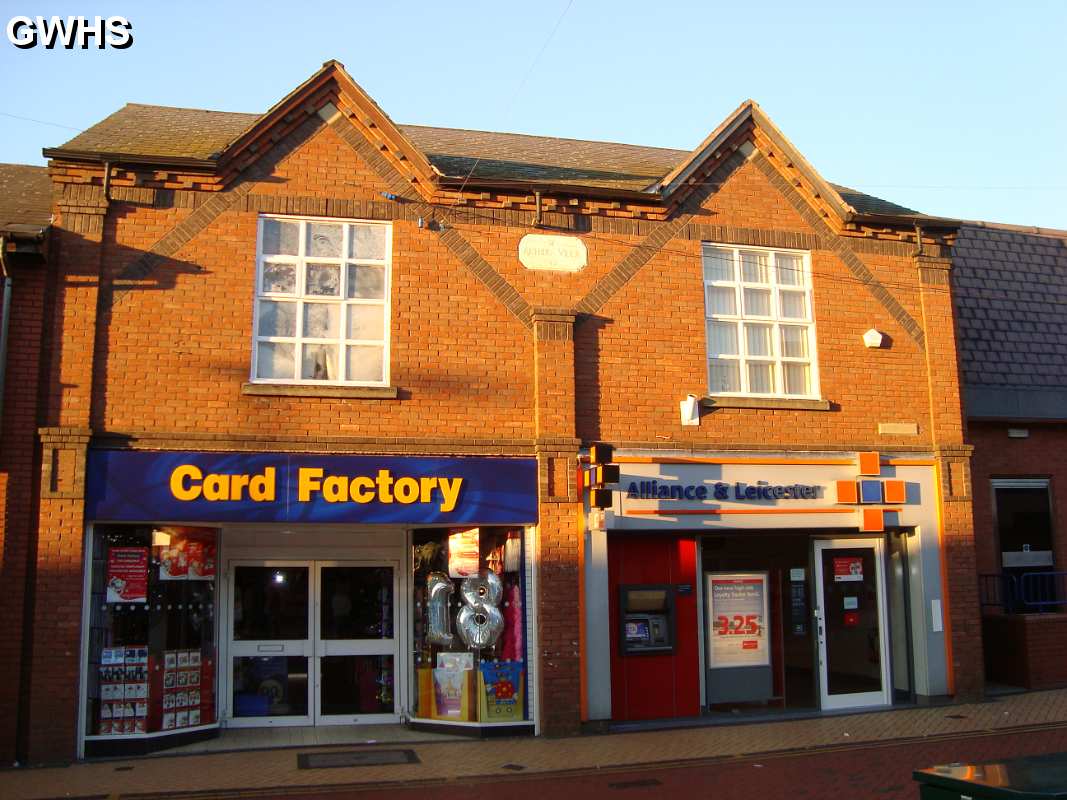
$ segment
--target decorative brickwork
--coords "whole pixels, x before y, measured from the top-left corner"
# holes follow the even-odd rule
[[[838,236],[828,224],[789,183],[775,168],[763,154],[756,152],[752,161],[767,177],[771,184],[786,197],[796,210],[825,241],[825,246],[834,252],[848,267],[853,276],[882,304],[920,346],[924,346],[924,334],[922,328],[891,293],[878,281],[868,267],[856,256],[851,247],[851,240]]]

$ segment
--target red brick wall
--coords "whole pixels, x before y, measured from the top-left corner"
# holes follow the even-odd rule
[[[145,281],[123,295],[111,311],[96,378],[97,405],[93,428],[116,431],[136,430],[257,435],[267,428],[279,436],[315,435],[435,438],[530,439],[533,435],[532,341],[528,330],[446,249],[435,234],[407,220],[393,223],[391,380],[403,392],[399,401],[242,396],[240,386],[250,378],[257,213],[231,209],[220,216]],[[253,191],[258,195],[347,198],[385,203],[379,192],[386,188],[330,128],[324,128]],[[109,220],[109,271],[116,276],[189,212],[123,206]]]
[[[1001,570],[999,544],[994,523],[994,513],[991,479],[999,477],[1048,478],[1049,482],[1053,514],[1053,541],[1055,570],[1067,570],[1067,426],[1044,424],[977,422],[969,423],[969,437],[975,448],[972,463],[974,491],[974,523],[979,573],[995,573]],[[1028,429],[1030,437],[1023,439],[1008,439],[1008,427]]]
[[[983,618],[983,629],[987,643],[995,646],[987,647],[986,666],[989,679],[998,683],[1030,689],[1047,689],[1067,686],[1067,614],[1051,613],[1018,615],[988,615]]]
[[[27,573],[33,546],[32,534],[36,519],[36,451],[37,407],[46,276],[46,266],[42,264],[16,268],[13,263],[12,300],[5,382],[0,455],[0,584],[5,588],[3,601],[0,605],[0,628],[5,632],[0,642],[0,710],[0,763],[9,764],[22,757],[16,746],[19,701],[23,691],[22,674],[25,639],[24,621]]]
[[[925,359],[922,349],[868,290],[858,283],[837,255],[821,248],[812,252],[813,294],[821,394],[834,405],[830,412],[722,408],[704,416],[699,427],[680,427],[677,403],[688,393],[707,393],[705,313],[699,240],[674,239],[591,319],[579,325],[579,432],[584,439],[730,447],[755,443],[784,449],[796,446],[839,446],[847,450],[896,446],[930,447],[930,408]],[[814,235],[814,230],[787,205],[778,192],[751,163],[745,163],[703,207],[707,223]],[[861,255],[863,261],[913,317],[921,317],[915,258]],[[918,436],[879,436],[878,422],[916,422]],[[864,347],[861,335],[873,326],[893,338],[890,348],[873,350]]]

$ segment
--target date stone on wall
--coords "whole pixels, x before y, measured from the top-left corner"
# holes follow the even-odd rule
[[[583,241],[577,237],[536,234],[527,234],[520,240],[518,253],[520,262],[528,269],[553,271],[578,272],[587,265],[587,250]]]

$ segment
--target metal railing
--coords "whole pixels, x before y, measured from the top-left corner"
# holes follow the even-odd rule
[[[1022,613],[1058,610],[1058,607],[1067,606],[1067,572],[1058,571],[1035,571],[1033,572],[980,574],[979,579],[980,606],[985,607],[1000,607],[1009,613]]]

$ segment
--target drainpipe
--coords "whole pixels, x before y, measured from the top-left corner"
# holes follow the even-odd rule
[[[535,198],[536,206],[534,226],[536,228],[542,227],[542,195],[540,191],[535,191]]]
[[[6,368],[12,287],[12,277],[8,268],[6,249],[7,241],[5,237],[0,236],[0,276],[3,282],[2,306],[0,324],[0,421],[3,417],[4,394],[6,383]]]

